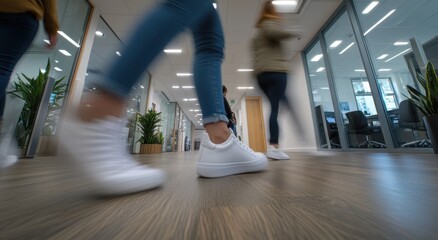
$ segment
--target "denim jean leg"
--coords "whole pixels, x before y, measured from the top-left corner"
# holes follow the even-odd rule
[[[39,22],[31,13],[0,13],[0,87],[0,119],[2,118],[5,105],[6,89],[11,77],[11,75],[17,63],[30,46],[38,30]]]
[[[210,5],[208,14],[196,24],[192,26],[192,30],[194,38],[195,46],[194,73],[194,80],[199,101],[203,114],[203,124],[213,123],[221,121],[228,123],[228,119],[226,116],[223,98],[221,72],[221,66],[224,55],[224,37],[219,15],[212,5]]]
[[[162,51],[167,44],[175,37],[185,29],[202,19],[206,15],[208,10],[211,5],[211,1],[187,0],[167,0],[160,3],[155,7],[142,19],[122,51],[122,56],[115,59],[103,79],[95,83],[104,90],[111,93],[124,98],[129,94],[133,86],[144,72]]]

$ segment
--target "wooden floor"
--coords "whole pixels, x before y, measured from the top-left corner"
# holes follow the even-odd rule
[[[383,239],[438,239],[438,157],[430,154],[388,154],[342,153],[326,154],[290,153],[292,159],[288,161],[269,161],[269,171],[214,179],[199,178],[196,174],[196,152],[190,153],[167,153],[159,155],[137,157],[141,162],[162,168],[168,173],[168,180],[162,188],[133,195],[114,198],[95,198],[88,195],[87,186],[83,185],[74,175],[56,167],[57,158],[42,158],[31,160],[23,160],[12,168],[0,171],[0,239],[178,239]]]

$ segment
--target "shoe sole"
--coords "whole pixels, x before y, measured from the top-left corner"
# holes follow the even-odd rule
[[[202,177],[211,178],[215,178],[244,173],[256,172],[263,171],[267,169],[268,163],[266,158],[262,157],[262,158],[249,162],[235,163],[222,164],[216,163],[217,164],[207,163],[202,163],[198,162],[197,169],[198,174]]]
[[[290,160],[289,156],[288,158],[281,158],[269,156],[266,157],[273,160]]]

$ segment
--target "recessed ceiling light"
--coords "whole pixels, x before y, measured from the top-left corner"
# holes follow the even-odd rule
[[[80,46],[79,44],[75,42],[75,41],[62,31],[57,31],[59,34],[72,44],[76,47],[79,48]]]
[[[57,60],[55,60],[55,63],[59,63],[59,61]]]
[[[404,46],[409,44],[409,42],[406,42],[398,41],[394,43],[394,46]]]
[[[311,74],[308,76],[313,77],[317,75]]]
[[[323,56],[323,54],[317,54],[319,55],[315,55],[311,60],[313,62],[318,62]]]
[[[180,54],[182,53],[182,49],[165,49],[164,52],[170,54]]]
[[[142,85],[140,85],[140,88],[144,89],[145,87]]]
[[[377,58],[378,60],[382,60],[386,58],[388,55],[389,54],[384,54],[382,55]]]
[[[63,49],[60,49],[59,52],[60,52],[66,56],[71,56],[71,54],[67,51]]]
[[[239,69],[236,71],[241,72],[251,72],[255,70],[251,69]]]
[[[120,52],[118,51],[116,51],[116,53],[118,56],[122,56]]]
[[[342,55],[344,53],[356,43],[354,42],[352,42],[352,43],[342,50],[339,54],[340,55]]]
[[[365,36],[370,32],[376,27],[380,24],[390,16],[397,10],[395,9],[392,10],[386,14],[386,15],[370,28],[364,33],[364,37]]]
[[[104,33],[98,30],[95,32],[96,36],[101,37],[105,36],[104,35]]]
[[[212,3],[214,8],[217,9],[217,3]]]
[[[183,101],[195,101],[198,99],[194,98],[184,98]]]
[[[192,89],[196,87],[193,86],[182,86],[183,89]]]
[[[44,42],[50,45],[51,44],[49,40],[46,39],[42,41],[44,41]]]
[[[193,74],[191,73],[177,73],[176,75],[179,77],[193,76]]]
[[[363,11],[362,14],[367,14],[371,12],[379,3],[379,1],[375,1],[371,2]]]
[[[276,0],[271,2],[276,6],[276,8],[277,12],[288,13],[297,12],[298,10],[298,1],[296,0]]]
[[[321,72],[325,70],[325,68],[323,67],[321,67],[317,69],[316,72]]]
[[[380,69],[377,71],[382,72],[388,72],[392,70],[393,69]]]
[[[330,48],[335,48],[339,46],[342,42],[342,40],[337,40],[333,42],[330,46]]]
[[[58,67],[54,67],[54,70],[61,72],[64,71]]]
[[[356,69],[353,71],[358,72],[365,72],[365,70],[363,69]]]
[[[237,87],[237,89],[242,90],[250,90],[255,88],[253,87]]]
[[[329,90],[329,87],[322,87],[319,89],[324,90]]]
[[[176,85],[171,87],[174,89],[179,89],[181,87]]]

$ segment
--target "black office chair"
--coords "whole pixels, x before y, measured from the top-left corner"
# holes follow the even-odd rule
[[[377,148],[385,148],[386,146],[385,144],[375,141],[371,140],[370,136],[375,133],[381,132],[381,128],[379,127],[371,126],[368,124],[368,120],[365,115],[362,111],[354,111],[346,113],[346,115],[349,121],[349,134],[365,135],[366,139],[366,140],[358,145],[358,147]]]
[[[415,141],[405,143],[400,147],[431,147],[431,141],[428,139],[419,139],[418,131],[426,131],[425,126],[422,119],[424,115],[412,101],[408,99],[400,102],[399,109],[399,120],[398,125],[402,128],[407,128],[411,130]]]

